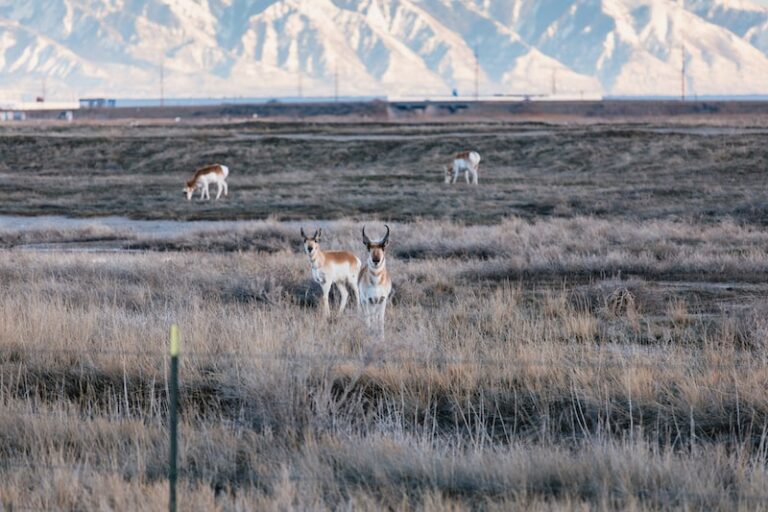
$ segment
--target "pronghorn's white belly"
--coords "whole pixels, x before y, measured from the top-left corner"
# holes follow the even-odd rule
[[[360,299],[362,303],[374,304],[383,302],[388,298],[391,291],[391,281],[383,284],[373,284],[365,280],[364,280],[359,283],[359,289]]]
[[[202,175],[198,178],[197,182],[197,186],[202,187],[209,185],[213,183],[223,182],[225,180],[226,172],[224,176],[223,176],[218,173],[213,172]],[[226,167],[223,168],[226,169]]]
[[[459,171],[466,171],[474,169],[478,166],[481,159],[477,152],[471,152],[466,159],[464,158],[458,159],[454,159],[453,166],[455,170]]]
[[[340,281],[350,280],[354,282],[357,271],[350,263],[345,262],[343,263],[330,263],[320,268],[311,268],[312,279],[319,284],[323,285],[329,282],[334,283]],[[358,262],[357,268],[359,268],[359,264]]]
[[[459,171],[466,171],[471,169],[471,165],[470,164],[467,160],[463,159],[455,159],[453,163],[453,166],[454,170]]]

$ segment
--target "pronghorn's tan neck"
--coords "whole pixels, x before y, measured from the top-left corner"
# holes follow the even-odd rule
[[[325,266],[325,255],[323,251],[318,247],[314,253],[309,253],[309,258],[312,268],[320,268]]]
[[[385,281],[387,276],[386,261],[382,260],[378,267],[373,267],[370,261],[366,267],[368,278],[371,283],[378,284]]]

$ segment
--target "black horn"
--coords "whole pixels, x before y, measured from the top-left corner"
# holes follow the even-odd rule
[[[368,237],[365,232],[365,226],[363,226],[362,231],[362,233],[363,241],[366,246],[370,246],[371,243],[369,238]]]
[[[321,236],[322,236],[322,228],[319,228],[316,233],[315,236],[315,240],[318,241],[319,241]]]
[[[388,226],[386,225],[385,224],[386,232],[386,233],[382,240],[382,245],[385,246],[388,244],[389,234],[390,236],[390,230]]]
[[[303,238],[306,239],[308,238],[305,233],[303,229],[303,227],[301,227],[300,230],[300,232]]]
[[[313,235],[312,239],[316,241],[319,235],[319,231],[320,230],[316,229]]]

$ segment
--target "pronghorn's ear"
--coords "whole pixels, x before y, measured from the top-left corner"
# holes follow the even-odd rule
[[[303,229],[303,227],[301,227],[300,230],[301,234],[305,241],[308,238],[305,233]]]
[[[371,243],[370,239],[367,236],[365,232],[365,227],[363,227],[362,232],[363,242],[366,247],[370,247]]]
[[[388,243],[390,232],[389,226],[385,225],[386,231],[386,233],[381,242],[382,246],[382,247],[386,247]]]
[[[322,230],[323,229],[319,228],[316,233],[315,237],[315,241],[319,242],[322,235]]]

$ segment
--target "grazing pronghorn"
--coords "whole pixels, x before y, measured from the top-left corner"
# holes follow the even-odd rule
[[[220,164],[214,164],[203,167],[197,170],[191,180],[187,181],[184,191],[188,200],[191,200],[193,194],[196,188],[201,188],[200,199],[210,199],[209,186],[210,183],[216,183],[218,188],[216,198],[219,199],[223,191],[225,196],[228,195],[228,186],[226,182],[229,172],[228,167]]]
[[[347,285],[352,288],[359,302],[357,287],[357,278],[360,271],[361,261],[356,255],[348,251],[321,251],[319,243],[322,231],[318,228],[312,237],[308,237],[301,227],[301,234],[303,238],[304,249],[310,260],[312,279],[321,285],[323,294],[323,312],[326,317],[330,316],[329,297],[331,286],[335,283],[341,295],[341,300],[339,308],[339,314],[343,311],[346,305],[348,297]]]
[[[445,166],[445,183],[455,183],[461,171],[465,171],[465,177],[468,184],[470,183],[470,174],[472,177],[472,183],[478,185],[478,167],[481,160],[479,153],[472,151],[464,151],[455,155],[451,165]]]
[[[384,319],[387,301],[391,293],[392,285],[390,277],[386,267],[385,254],[384,250],[387,246],[390,232],[389,228],[385,224],[386,234],[379,242],[373,242],[367,237],[364,226],[362,232],[363,242],[368,252],[368,257],[365,265],[360,272],[358,280],[358,293],[366,324],[370,327],[374,320],[378,321],[380,329],[384,331]]]

